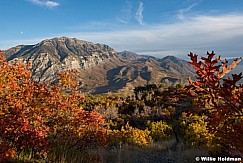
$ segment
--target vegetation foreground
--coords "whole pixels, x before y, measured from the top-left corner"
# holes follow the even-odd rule
[[[197,77],[195,81],[189,79],[189,86],[177,85],[173,87],[169,87],[164,84],[149,84],[135,88],[132,94],[125,96],[120,93],[111,93],[96,95],[83,95],[78,89],[78,82],[75,82],[75,71],[68,71],[59,73],[59,80],[54,83],[40,83],[31,81],[30,65],[19,63],[8,64],[4,56],[5,52],[1,51],[0,66],[0,162],[194,162],[196,156],[208,156],[243,157],[243,85],[237,85],[243,74],[233,74],[231,78],[224,79],[222,78],[242,60],[237,58],[230,66],[226,60],[219,64],[220,57],[215,58],[214,52],[208,54],[199,61],[196,54],[188,54],[196,71]]]

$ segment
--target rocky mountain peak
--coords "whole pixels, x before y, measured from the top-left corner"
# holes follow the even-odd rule
[[[182,60],[174,56],[169,56],[171,55],[167,56],[161,59],[163,62],[171,62],[178,63],[182,61]]]
[[[93,93],[100,93],[110,91],[116,91],[125,88],[129,85],[129,90],[132,90],[132,87],[142,85],[148,83],[158,83],[166,81],[174,83],[184,81],[181,79],[186,79],[189,75],[193,75],[194,71],[192,67],[187,62],[172,56],[169,56],[162,59],[159,59],[155,57],[139,55],[133,52],[125,51],[119,53],[107,45],[98,43],[95,44],[91,42],[75,39],[77,38],[61,37],[59,38],[55,38],[44,40],[37,44],[33,45],[22,45],[11,48],[5,52],[8,61],[13,62],[30,62],[32,65],[31,69],[32,75],[32,79],[35,81],[44,82],[55,81],[57,72],[72,69],[78,70],[78,74],[81,85],[81,90]]]
[[[59,37],[61,38],[56,38],[44,40],[39,43],[35,45],[30,45],[26,46],[24,45],[15,47],[10,49],[6,51],[6,55],[8,60],[13,62],[16,61],[29,62],[33,65],[31,70],[33,75],[34,80],[41,81],[48,81],[53,80],[57,71],[61,71],[69,69],[88,69],[94,66],[104,63],[107,59],[111,59],[116,57],[116,51],[107,45],[98,43],[94,44],[90,42],[85,41],[76,39],[77,38]]]

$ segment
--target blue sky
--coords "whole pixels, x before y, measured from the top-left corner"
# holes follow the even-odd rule
[[[187,58],[187,54],[191,51],[200,55],[212,50],[224,57],[238,57],[243,56],[243,0],[0,0],[0,18],[1,22],[0,29],[0,49],[7,49],[14,46],[22,44],[35,44],[44,39],[63,36],[72,37],[96,43],[103,43],[108,45],[119,51],[128,50],[136,52],[140,54],[153,55],[158,57],[162,57],[168,55],[174,55],[183,58]]]

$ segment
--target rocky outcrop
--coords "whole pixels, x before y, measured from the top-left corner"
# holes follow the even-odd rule
[[[106,45],[102,44],[94,44],[90,42],[80,40],[73,38],[62,37],[43,41],[35,45],[29,46],[18,46],[7,50],[6,55],[8,60],[13,62],[15,61],[30,62],[32,65],[31,72],[32,70],[33,79],[37,81],[49,81],[53,80],[57,71],[61,71],[69,69],[88,69],[97,65],[104,63],[108,59],[113,57],[115,53],[115,50]]]

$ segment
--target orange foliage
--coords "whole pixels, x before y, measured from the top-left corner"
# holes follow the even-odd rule
[[[37,156],[45,156],[48,151],[49,145],[58,139],[71,144],[76,144],[80,139],[100,142],[104,142],[104,130],[103,126],[104,120],[102,116],[95,112],[85,112],[79,104],[86,99],[81,95],[77,89],[77,84],[73,79],[75,73],[69,71],[59,74],[60,78],[58,85],[56,84],[43,84],[31,81],[31,73],[28,68],[22,63],[17,63],[9,64],[5,59],[3,50],[1,51],[0,58],[0,134],[0,160],[6,159],[16,156],[14,155],[23,150],[33,150],[36,157]],[[92,135],[90,137],[86,135]]]

